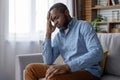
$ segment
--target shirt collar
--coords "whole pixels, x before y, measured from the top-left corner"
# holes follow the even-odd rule
[[[68,25],[69,30],[71,30],[74,26],[75,23],[77,19],[76,18],[72,18],[72,19]]]

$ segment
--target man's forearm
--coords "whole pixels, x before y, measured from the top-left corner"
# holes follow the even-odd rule
[[[67,63],[69,66],[72,72],[82,69],[86,67],[88,67],[97,63],[99,63],[99,61],[103,59],[103,54],[101,49],[100,48],[96,48],[98,49],[92,50],[77,58],[72,61],[67,62]]]
[[[71,72],[71,70],[68,64],[64,64],[65,68],[66,68],[67,72]]]
[[[53,63],[52,62],[52,50],[51,43],[51,39],[46,39],[43,44],[43,55],[42,53],[43,57],[44,63],[49,64]]]
[[[51,39],[51,33],[46,33],[46,39]]]

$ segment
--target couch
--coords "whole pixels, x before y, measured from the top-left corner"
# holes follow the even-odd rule
[[[108,50],[108,54],[105,66],[104,74],[102,76],[101,80],[120,80],[120,62],[119,64],[120,58],[120,33],[98,33],[98,37],[101,43],[104,50]],[[41,53],[36,53],[32,54],[25,54],[17,55],[16,58],[16,80],[23,80],[23,71],[26,65],[30,63],[43,63],[42,57]],[[62,58],[60,57],[54,62],[57,64],[62,64],[63,62],[62,63]]]

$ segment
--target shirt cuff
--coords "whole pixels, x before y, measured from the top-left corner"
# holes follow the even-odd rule
[[[68,64],[71,70],[71,72],[73,72],[81,69],[78,64],[72,61],[73,62],[70,62],[66,63]]]

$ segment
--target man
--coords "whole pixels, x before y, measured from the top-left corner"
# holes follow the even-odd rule
[[[29,64],[25,69],[25,80],[37,80],[44,77],[47,79],[45,80],[99,80],[101,75],[101,68],[99,65],[100,60],[102,60],[103,56],[103,51],[97,36],[96,33],[93,28],[92,25],[85,21],[79,20],[76,19],[71,17],[69,14],[68,8],[63,4],[61,3],[57,3],[53,5],[48,12],[47,19],[47,24],[46,37],[43,46],[43,56],[44,64],[42,63],[37,63]],[[53,63],[59,55],[61,55],[64,61],[64,64],[60,65],[54,64]],[[53,41],[53,43],[51,39],[52,33],[55,31],[56,27],[60,30],[59,31],[56,35]],[[53,21],[54,25],[52,23]]]

